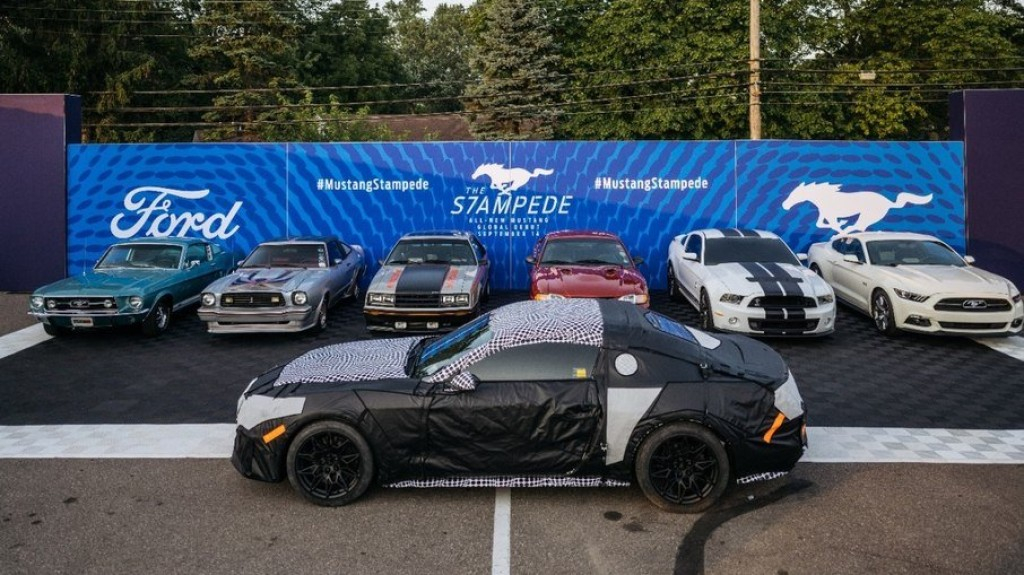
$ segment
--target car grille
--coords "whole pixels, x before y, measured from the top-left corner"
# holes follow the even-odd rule
[[[752,331],[764,332],[765,334],[774,335],[796,334],[810,332],[817,328],[819,321],[818,319],[749,319],[749,326]]]
[[[981,312],[1002,312],[1012,310],[1012,304],[1007,300],[996,298],[947,298],[941,300],[935,304],[934,309],[938,311]],[[965,306],[965,302],[984,302],[984,306]]]
[[[45,306],[48,311],[54,311],[73,312],[77,311],[86,312],[101,312],[116,313],[116,302],[113,297],[60,297],[56,298],[46,298]],[[104,303],[109,301],[111,304],[109,307]],[[51,308],[51,301],[55,305]]]
[[[221,296],[221,306],[231,308],[279,307],[285,305],[285,298],[281,293],[271,292],[259,292],[257,293],[235,293],[225,294]]]
[[[1007,324],[1005,323],[977,323],[955,322],[941,322],[940,320],[939,324],[941,328],[963,330],[994,330],[1005,329]]]
[[[748,307],[759,308],[777,307],[796,308],[811,308],[816,307],[816,302],[814,298],[802,296],[760,296],[752,299]]]
[[[440,294],[436,293],[397,293],[395,296],[395,306],[401,308],[436,308],[440,307]]]

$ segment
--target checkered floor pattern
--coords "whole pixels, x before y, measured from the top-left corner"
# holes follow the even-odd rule
[[[101,459],[132,458],[162,458],[169,459],[192,458],[222,459],[230,457],[234,435],[234,424],[172,424],[168,425],[74,425],[0,426],[0,459],[23,459],[78,458]],[[982,430],[871,428],[812,428],[808,429],[810,447],[801,461],[815,463],[975,463],[1024,464],[1024,430]]]

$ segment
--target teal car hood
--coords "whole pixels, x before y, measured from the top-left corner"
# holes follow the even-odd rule
[[[140,295],[157,287],[180,272],[180,270],[159,270],[151,269],[143,270],[113,269],[88,272],[84,274],[70,277],[48,285],[36,291],[37,295],[56,297],[90,296]]]

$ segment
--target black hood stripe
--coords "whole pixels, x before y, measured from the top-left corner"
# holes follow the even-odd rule
[[[395,287],[396,293],[437,293],[441,292],[445,279],[451,267],[446,264],[419,264],[406,266]]]

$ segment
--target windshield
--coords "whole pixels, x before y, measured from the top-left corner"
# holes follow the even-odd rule
[[[96,269],[135,268],[178,269],[181,258],[182,246],[159,244],[122,244],[112,246],[95,265]]]
[[[632,267],[632,262],[627,251],[620,242],[614,239],[594,238],[576,238],[572,239],[553,239],[548,241],[540,261],[540,265],[557,265],[561,264],[582,265],[612,265],[624,267]]]
[[[468,242],[459,240],[425,239],[427,240],[404,240],[399,242],[392,251],[384,265],[399,265],[428,263],[462,265],[476,265],[476,258]]]
[[[327,267],[327,256],[324,244],[318,243],[308,244],[270,244],[258,246],[240,267],[245,268],[252,268]]]
[[[800,265],[799,261],[793,253],[781,239],[773,238],[730,237],[728,238],[709,238],[706,242],[704,265],[708,266],[726,263],[741,263],[770,262]]]
[[[489,323],[490,315],[486,314],[464,325],[458,329],[426,345],[415,364],[415,377],[426,377],[432,375],[447,365],[473,350],[487,343],[493,336]]]
[[[695,338],[688,328],[676,321],[655,312],[649,312],[644,315],[650,323],[656,328],[661,331],[687,341],[696,342]]]
[[[871,264],[892,266],[901,265],[940,265],[965,266],[966,264],[962,258],[947,246],[939,242],[923,240],[880,240],[867,242],[867,251]]]

